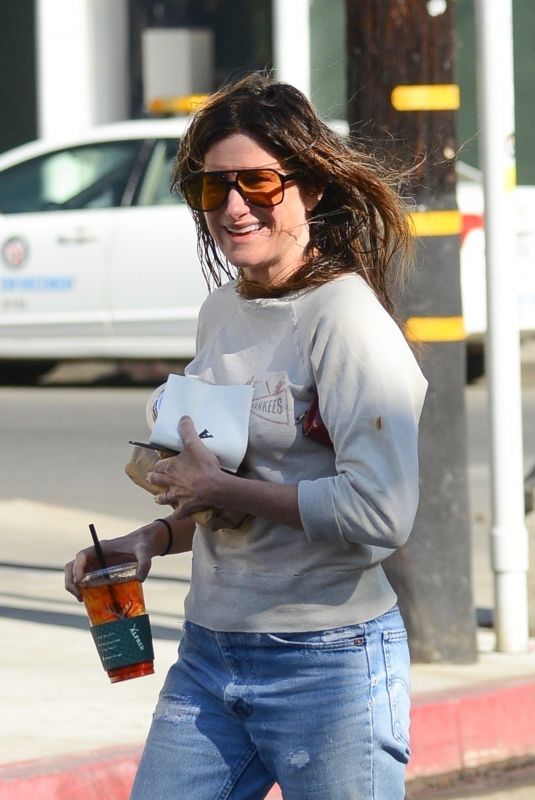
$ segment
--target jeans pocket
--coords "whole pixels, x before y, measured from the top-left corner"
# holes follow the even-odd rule
[[[361,647],[365,646],[365,638],[362,626],[347,626],[327,630],[301,633],[272,633],[266,634],[267,639],[272,645],[308,651],[323,651],[327,652],[350,648]]]
[[[409,743],[410,709],[410,661],[407,632],[403,630],[383,632],[383,648],[385,663],[387,686],[393,737],[408,749]]]

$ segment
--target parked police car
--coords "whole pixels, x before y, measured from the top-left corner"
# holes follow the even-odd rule
[[[461,288],[464,320],[469,346],[477,346],[482,342],[487,326],[486,301],[486,273],[485,256],[483,178],[481,172],[460,162],[457,166],[457,197],[462,216],[461,249]],[[513,193],[515,234],[515,249],[505,267],[518,290],[518,319],[520,332],[532,335],[535,331],[535,186],[517,186]]]
[[[0,374],[21,363],[38,374],[59,359],[88,358],[182,359],[193,356],[197,313],[207,291],[197,257],[194,225],[185,203],[169,191],[171,168],[178,144],[187,124],[187,117],[131,121],[98,127],[85,136],[56,143],[37,141],[0,155]],[[485,280],[482,191],[478,172],[460,165],[458,195],[463,218],[461,276],[464,313],[469,342],[480,342],[485,330]],[[520,317],[523,330],[535,330],[535,189],[518,188],[517,267],[511,278],[519,277]]]
[[[0,359],[29,359],[38,372],[38,361],[88,357],[123,358],[189,358],[194,352],[197,313],[207,291],[197,258],[195,228],[185,202],[169,193],[170,175],[179,140],[187,123],[184,117],[168,119],[140,120],[102,126],[75,141],[29,143],[0,156]]]

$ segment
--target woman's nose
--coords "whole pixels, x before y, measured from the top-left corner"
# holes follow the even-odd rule
[[[226,203],[226,209],[228,214],[233,215],[239,215],[248,210],[250,206],[236,186],[230,187]]]

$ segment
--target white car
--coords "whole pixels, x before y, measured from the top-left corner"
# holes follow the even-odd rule
[[[187,359],[194,354],[197,313],[207,291],[198,259],[194,224],[185,203],[169,191],[171,169],[179,141],[187,125],[187,118],[135,120],[96,128],[83,137],[59,142],[37,141],[0,155],[0,378],[24,364],[27,372],[41,373],[57,360],[79,358],[142,359]],[[458,199],[463,216],[461,259],[461,286],[468,343],[480,344],[486,330],[483,198],[479,171],[459,164]],[[519,283],[521,329],[535,332],[535,187],[518,187],[516,275]],[[348,124],[332,120],[332,127],[343,135]]]
[[[457,197],[462,216],[461,251],[461,287],[464,319],[468,344],[476,346],[482,343],[487,328],[486,297],[486,276],[485,253],[483,180],[480,171],[460,162],[457,168]],[[524,334],[535,333],[535,186],[516,186],[513,196],[516,237],[516,247],[508,265],[510,280],[515,282],[518,290],[518,319],[520,331]]]
[[[0,358],[4,371],[17,359],[32,361],[36,373],[52,361],[71,358],[188,358],[194,353],[197,313],[207,291],[197,256],[195,227],[186,204],[169,190],[171,168],[187,119],[138,120],[100,127],[75,140],[30,143],[0,155]]]

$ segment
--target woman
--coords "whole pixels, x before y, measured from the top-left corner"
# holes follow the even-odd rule
[[[409,665],[406,631],[381,564],[410,534],[418,501],[417,434],[426,383],[392,315],[388,270],[394,259],[398,269],[410,240],[404,208],[373,159],[348,147],[320,120],[306,98],[293,87],[254,74],[212,96],[195,115],[176,160],[174,182],[190,206],[198,229],[200,255],[207,280],[218,285],[200,310],[197,354],[186,373],[216,384],[251,384],[255,387],[244,475],[225,473],[200,440],[189,417],[179,421],[184,450],[179,456],[157,462],[148,479],[162,490],[155,502],[173,507],[172,515],[103,545],[109,559],[137,559],[142,579],[155,555],[193,550],[193,565],[178,662],[171,668],[160,697],[132,794],[135,800],[176,796],[198,800],[262,798],[277,781],[286,800],[322,799],[396,800],[404,797],[404,770],[408,759]],[[209,505],[251,515],[242,529],[212,531],[194,524],[189,515]],[[301,422],[316,396],[331,447],[304,436]],[[78,597],[77,582],[96,560],[90,547],[66,567],[67,588]],[[233,279],[221,286],[221,273]]]

